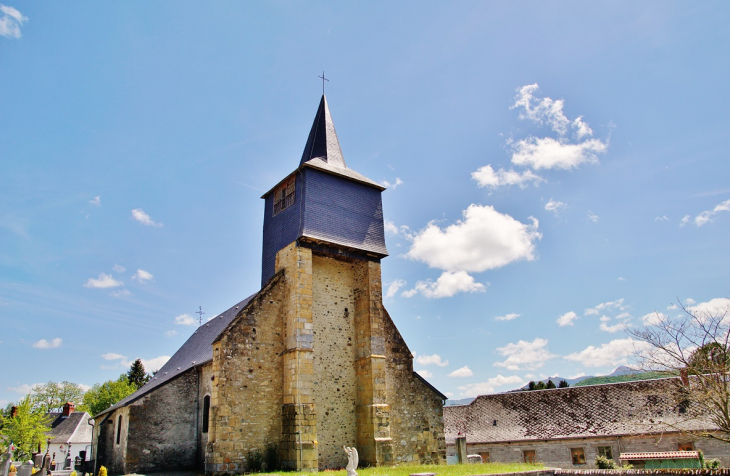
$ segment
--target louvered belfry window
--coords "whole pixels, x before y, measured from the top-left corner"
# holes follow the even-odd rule
[[[292,176],[275,189],[274,196],[274,205],[273,214],[274,216],[280,213],[280,212],[293,205],[295,200],[296,177]]]

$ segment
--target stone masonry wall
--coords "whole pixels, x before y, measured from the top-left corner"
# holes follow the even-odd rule
[[[426,464],[446,464],[446,448],[444,436],[443,403],[440,396],[413,375],[413,358],[411,353],[387,312],[384,309],[384,320],[386,341],[387,371],[386,381],[391,413],[390,418],[391,432],[393,439],[393,458],[396,463],[416,462]]]
[[[121,445],[126,448],[123,471],[129,473],[160,470],[191,469],[195,468],[198,460],[197,432],[198,380],[198,370],[193,368],[163,386],[159,387],[133,403],[116,411],[129,410],[128,431],[129,438]],[[126,436],[124,431],[121,436]]]
[[[259,451],[263,453],[268,445],[279,446],[282,429],[282,379],[283,371],[281,355],[284,351],[282,311],[287,289],[281,285],[281,275],[277,275],[269,283],[232,322],[219,340],[213,343],[210,425],[206,455],[205,469],[207,474],[242,473],[248,464],[247,459],[249,452]]]
[[[197,429],[198,446],[196,468],[204,468],[205,456],[205,451],[209,438],[210,429],[212,425],[209,417],[209,432],[203,432],[204,397],[212,395],[213,378],[212,362],[202,365],[198,369],[199,386],[198,390]]]
[[[312,260],[313,274],[313,307],[314,339],[313,343],[314,385],[316,389],[313,400],[317,413],[318,465],[320,469],[345,467],[348,459],[341,446],[356,446],[356,428],[355,407],[356,403],[354,329],[354,264],[345,261],[314,255]]]
[[[488,454],[490,461],[495,462],[506,462],[523,461],[523,450],[534,450],[536,454],[536,459],[549,467],[569,469],[595,469],[595,459],[598,454],[598,447],[610,446],[614,460],[618,460],[620,453],[656,452],[669,451],[677,451],[679,443],[686,443],[692,441],[695,449],[703,451],[706,459],[719,458],[722,462],[722,466],[730,465],[730,455],[727,450],[727,444],[713,440],[696,439],[677,433],[665,433],[655,435],[623,437],[564,439],[481,444],[475,443],[467,443],[467,450],[469,454]],[[573,465],[571,455],[571,448],[583,448],[587,464]],[[455,456],[454,444],[449,444],[448,449],[449,456]]]

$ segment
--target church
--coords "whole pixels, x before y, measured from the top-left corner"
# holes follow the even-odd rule
[[[204,468],[206,475],[237,474],[251,469],[253,459],[264,455],[282,469],[310,471],[344,467],[348,461],[342,446],[357,447],[361,464],[374,466],[407,463],[445,464],[443,404],[446,397],[413,371],[413,356],[382,303],[381,260],[388,255],[385,242],[381,194],[384,187],[346,166],[326,99],[323,94],[298,167],[263,195],[264,205],[261,289],[200,326],[150,381],[133,394],[94,417],[94,456],[97,468],[104,464],[111,474]]]

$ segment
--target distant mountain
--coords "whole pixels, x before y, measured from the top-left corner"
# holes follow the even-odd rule
[[[593,378],[592,376],[585,376],[573,378],[566,378],[558,376],[554,377],[550,377],[542,380],[535,381],[536,384],[540,382],[547,383],[550,379],[557,387],[561,380],[565,380],[570,386],[574,386],[578,383],[586,379]],[[518,389],[519,390],[524,390],[528,389],[529,383]]]
[[[455,400],[450,400],[452,399],[447,400],[444,406],[448,406],[465,405],[469,404],[476,398],[463,398],[465,399]]]

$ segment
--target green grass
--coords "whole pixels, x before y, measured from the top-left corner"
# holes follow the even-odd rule
[[[439,476],[464,476],[515,472],[536,470],[544,468],[544,465],[540,463],[531,464],[521,463],[485,463],[481,464],[430,465],[408,465],[385,467],[357,468],[358,476],[408,476],[414,473],[435,473]],[[327,476],[346,476],[346,470],[329,470],[318,472]],[[306,473],[284,472],[274,472],[270,473],[257,473],[263,476],[292,476],[295,474],[304,474]]]
[[[648,372],[642,373],[608,377],[592,377],[579,382],[573,386],[577,387],[592,385],[626,382],[642,380],[647,380],[673,377],[675,374],[671,372],[665,372],[657,371],[655,372]]]

